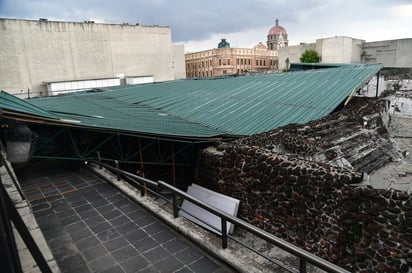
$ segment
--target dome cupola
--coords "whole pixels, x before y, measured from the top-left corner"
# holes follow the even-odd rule
[[[227,39],[223,38],[222,38],[218,45],[218,48],[230,48],[230,43],[225,40]]]
[[[286,31],[283,27],[279,25],[279,21],[280,20],[276,19],[275,24],[269,31],[267,37],[267,45],[270,51],[271,50],[276,50],[280,47],[288,46],[288,36]]]

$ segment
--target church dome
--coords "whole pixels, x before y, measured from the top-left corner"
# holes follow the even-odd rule
[[[279,25],[279,21],[277,18],[276,21],[275,26],[274,26],[270,29],[268,34],[267,37],[267,45],[269,50],[277,50],[281,47],[289,46],[288,45],[288,36],[286,31],[283,27]]]
[[[276,19],[275,26],[272,27],[269,31],[268,35],[286,35],[287,33],[285,29],[281,26],[279,25],[279,21],[280,20]]]

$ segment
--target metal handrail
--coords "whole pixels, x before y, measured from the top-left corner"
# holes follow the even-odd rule
[[[5,250],[7,258],[13,259],[12,261],[8,261],[5,269],[8,272],[23,272],[17,247],[14,239],[15,235],[12,229],[11,223],[13,223],[14,228],[19,234],[40,270],[44,273],[53,273],[45,257],[34,239],[22,217],[19,213],[2,182],[0,176],[0,196],[1,216],[2,236],[6,236],[8,241]],[[4,161],[6,168],[6,170],[12,179],[13,175],[9,167],[7,166],[8,162]],[[13,183],[17,183],[17,181],[13,179]]]
[[[169,189],[173,194],[178,195],[205,210],[221,218],[222,222],[222,247],[227,248],[227,239],[226,226],[228,221],[266,241],[273,244],[282,249],[292,254],[300,259],[300,264],[299,268],[300,272],[306,272],[306,262],[310,263],[327,272],[336,273],[348,273],[351,272],[313,254],[267,232],[245,221],[224,212],[202,201],[171,185],[163,181],[159,180],[156,182],[122,170],[101,162],[95,161],[91,161],[101,166],[138,181],[156,187],[161,187]],[[174,200],[173,204],[174,210],[174,217],[177,217],[177,205]]]

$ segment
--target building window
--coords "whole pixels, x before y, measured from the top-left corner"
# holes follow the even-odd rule
[[[251,59],[248,59],[248,65],[251,65]]]
[[[241,64],[240,63],[240,61],[238,57],[237,59],[237,65]]]
[[[263,60],[263,65],[266,66],[266,60]]]
[[[222,59],[219,59],[219,65],[220,67],[222,63],[221,60]]]
[[[230,65],[230,59],[227,59],[227,64]]]
[[[259,64],[258,60],[256,60],[256,66],[260,65]]]

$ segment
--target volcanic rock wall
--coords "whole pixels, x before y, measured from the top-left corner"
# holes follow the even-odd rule
[[[363,172],[353,168],[334,166],[328,163],[304,159],[302,155],[313,155],[320,152],[331,158],[337,156],[331,153],[329,142],[325,142],[325,150],[319,145],[321,137],[316,138],[312,132],[309,137],[299,136],[299,131],[311,131],[315,126],[290,125],[288,129],[282,128],[276,131],[230,143],[222,143],[218,146],[203,150],[198,157],[197,183],[241,200],[239,217],[290,242],[332,262],[357,272],[412,272],[412,197],[405,192],[381,190],[356,185],[363,181]],[[378,118],[375,128],[381,131],[381,139],[385,140],[385,132],[381,126],[382,120]],[[280,131],[293,131],[298,132],[288,140]],[[287,154],[278,154],[278,150],[288,150]],[[352,117],[353,128],[358,126]],[[361,115],[358,123],[363,123],[364,119]],[[369,111],[364,116],[372,115]],[[329,132],[325,137],[332,137]],[[333,119],[322,122],[333,122]],[[360,125],[359,130],[365,130]],[[282,145],[282,149],[275,148]]]
[[[200,155],[198,169],[198,183],[230,196],[241,200],[239,217],[257,226],[291,242],[319,256],[352,270],[360,271],[370,269],[379,272],[407,272],[412,266],[412,200],[408,193],[356,187],[352,185],[361,181],[362,174],[324,164],[288,158],[287,156],[270,154],[255,147],[241,146],[223,146],[218,147],[224,151],[212,152],[206,149]]]

